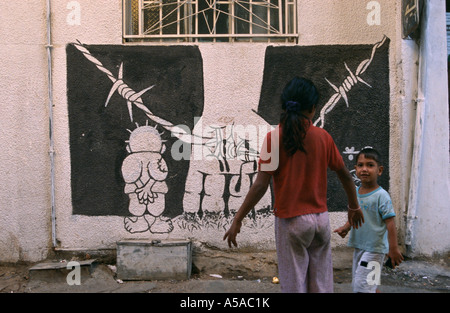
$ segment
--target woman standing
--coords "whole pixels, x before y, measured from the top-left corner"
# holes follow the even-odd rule
[[[332,138],[326,131],[313,125],[311,120],[314,116],[319,94],[313,83],[307,79],[296,77],[285,86],[281,98],[283,112],[278,127],[266,135],[259,163],[259,169],[257,177],[235,217],[230,228],[225,234],[223,240],[228,239],[228,245],[237,246],[236,237],[240,230],[243,219],[258,202],[266,191],[273,176],[274,197],[275,231],[280,281],[282,292],[333,292],[333,272],[331,254],[331,235],[327,205],[327,168],[335,171],[346,193],[348,201],[348,219],[351,226],[357,228],[365,221],[357,200],[354,183]]]

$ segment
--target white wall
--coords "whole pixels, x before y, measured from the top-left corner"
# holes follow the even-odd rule
[[[0,117],[1,132],[0,169],[0,211],[2,215],[0,222],[0,262],[20,260],[34,261],[46,257],[51,244],[50,164],[49,160],[46,37],[46,0],[14,2],[0,0],[0,53],[5,56],[1,60],[0,94],[3,101]],[[368,5],[371,1],[351,0],[343,1],[323,0],[319,6],[316,1],[298,0],[299,45],[372,44],[378,42],[385,35],[390,38],[391,129],[390,160],[391,168],[391,194],[398,217],[400,240],[405,232],[403,218],[408,206],[409,181],[415,113],[411,103],[414,98],[417,52],[413,42],[401,40],[400,3],[386,0],[372,1],[380,7],[379,23],[369,25],[368,18],[376,9]],[[79,24],[70,22],[74,8],[68,5],[71,1],[52,1],[54,120],[55,148],[55,204],[57,215],[56,232],[59,249],[75,250],[115,248],[115,242],[131,235],[123,229],[123,218],[113,216],[91,217],[72,214],[70,159],[67,100],[66,45],[78,40],[84,44],[122,44],[122,1],[101,0],[97,1],[79,0],[80,16]],[[242,102],[257,108],[263,73],[265,44],[232,43],[228,44],[200,43],[199,47],[203,58],[205,101],[205,124],[212,123],[248,122],[248,118],[242,111]],[[448,206],[440,195],[448,191],[448,184],[440,184],[440,178],[432,175],[445,167],[448,174],[448,145],[446,158],[423,164],[421,174],[427,177],[419,192],[422,198],[417,214],[421,216],[416,228],[414,248],[420,253],[429,254],[448,250],[448,240],[437,239],[437,232],[431,235],[427,232],[436,225],[436,211],[441,222],[436,230],[445,229],[445,220],[449,217]],[[268,222],[265,232],[255,232],[250,228],[244,229],[239,238],[241,245],[261,249],[274,248],[272,223]],[[424,140],[427,147],[439,147],[443,151],[448,143],[448,126],[439,117],[446,112],[440,108],[426,113],[433,122],[447,130],[436,135],[431,127],[426,130]],[[221,248],[226,248],[222,240],[223,230],[187,233],[179,231],[154,237],[191,238]],[[346,213],[331,213],[332,229],[339,226],[345,221]],[[435,158],[438,150],[429,148],[426,152],[426,160]],[[430,204],[422,205],[431,194],[438,205],[428,209]],[[346,240],[333,235],[333,246],[345,245]],[[219,117],[214,114],[218,106],[227,108],[228,113]],[[219,87],[215,82],[218,78],[226,84]],[[134,237],[149,237],[147,233]],[[435,93],[442,101],[443,94]],[[441,178],[448,183],[448,176]],[[223,93],[224,89],[232,92]]]
[[[422,43],[419,51],[420,55],[418,97],[424,100],[418,104],[418,113],[420,118],[416,124],[417,140],[421,142],[416,151],[418,171],[416,186],[410,190],[411,194],[409,206],[411,213],[411,232],[410,249],[413,254],[424,254],[429,255],[441,253],[450,249],[450,230],[448,226],[450,221],[450,206],[448,202],[450,195],[450,187],[448,178],[449,164],[449,114],[447,82],[447,61],[445,15],[445,1],[426,1],[427,6],[424,12],[421,37]]]
[[[49,140],[47,94],[47,63],[45,23],[45,1],[11,1],[1,0],[0,5],[0,83],[1,104],[0,109],[0,211],[0,262],[12,262],[18,260],[39,260],[46,257],[49,245],[50,205],[50,191]]]
[[[114,248],[116,241],[131,235],[123,229],[122,217],[98,217],[74,216],[71,211],[69,153],[66,106],[65,73],[66,65],[64,61],[65,45],[78,40],[85,44],[121,44],[121,15],[120,0],[114,6],[109,2],[104,3],[83,1],[79,1],[81,8],[81,25],[67,26],[66,17],[69,11],[63,2],[54,4],[54,17],[53,21],[55,50],[54,55],[55,86],[57,107],[54,114],[58,116],[56,128],[58,158],[57,159],[57,236],[60,243],[60,249],[81,249]],[[255,114],[252,121],[248,112],[249,105],[257,109],[263,74],[266,44],[227,43],[200,43],[199,47],[202,55],[204,70],[205,106],[203,125],[217,124],[226,125],[232,123],[240,124],[253,123],[258,124],[258,118]],[[397,36],[396,8],[388,1],[378,1],[380,8],[380,17],[379,24],[369,25],[367,16],[375,9],[367,6],[370,1],[329,1],[319,7],[310,1],[299,1],[299,45],[367,44],[373,44],[379,41],[386,35],[394,43]],[[241,246],[274,249],[273,223],[268,222],[265,232],[244,229],[239,239]],[[151,235],[155,237],[189,237],[222,248],[226,247],[222,240],[224,230],[186,233],[175,228],[170,235]],[[346,213],[331,213],[331,222],[333,229],[345,223]],[[333,235],[333,245],[344,245],[347,241]],[[391,67],[395,69],[395,44],[391,44],[392,56]],[[228,109],[219,116],[217,112],[221,108]],[[208,167],[202,160],[197,166]],[[393,97],[391,102],[396,103],[400,99]],[[401,142],[400,138],[394,137],[393,142]],[[233,208],[237,210],[239,203],[235,202]],[[394,151],[402,146],[394,144]],[[393,110],[394,118],[399,113]],[[147,237],[147,234],[133,236]],[[393,170],[393,178],[398,175]],[[394,199],[397,193],[394,186]],[[95,11],[95,16],[90,15]]]

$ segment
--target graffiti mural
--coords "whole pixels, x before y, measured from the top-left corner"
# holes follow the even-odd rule
[[[162,215],[165,209],[165,196],[169,190],[165,181],[168,175],[168,171],[167,164],[162,155],[165,150],[165,146],[160,134],[156,128],[147,125],[138,127],[131,132],[127,147],[129,155],[123,160],[121,171],[125,183],[124,192],[129,196],[129,212],[133,217],[125,217],[125,227],[130,233],[143,232],[149,230],[153,233],[161,233],[170,232],[173,228],[171,221],[162,219]]]
[[[257,174],[257,162],[259,151],[258,143],[262,143],[265,135],[272,127],[262,120],[263,124],[256,127],[231,124],[223,126],[213,125],[205,125],[204,136],[209,138],[203,146],[202,158],[198,158],[194,153],[192,158],[186,185],[184,204],[185,217],[180,226],[189,229],[204,229],[205,226],[220,229],[225,229],[232,219],[250,188]],[[269,192],[251,211],[249,215],[255,225],[263,225],[267,216],[270,216],[272,209],[272,200]],[[258,133],[259,128],[264,129]],[[186,223],[187,219],[191,223]]]
[[[189,160],[178,160],[165,156],[169,147],[187,133],[176,125],[194,128],[195,116],[201,116],[203,111],[203,72],[201,55],[196,47],[154,47],[88,46],[75,43],[67,46],[68,104],[69,116],[73,214],[97,216],[108,215],[126,216],[124,228],[133,232],[141,231],[146,228],[167,231],[171,229],[170,221],[165,220],[183,213],[184,182],[189,168]]]
[[[318,88],[321,95],[313,122],[317,126],[326,129],[333,137],[344,158],[346,165],[350,171],[354,169],[355,161],[353,157],[358,150],[366,146],[371,146],[379,150],[384,161],[385,171],[379,182],[387,191],[389,187],[389,107],[390,99],[389,70],[389,38],[383,37],[380,41],[372,45],[356,45],[269,47],[266,52],[263,86],[258,110],[258,114],[270,123],[276,123],[281,112],[279,107],[272,105],[279,102],[279,96],[286,81],[296,75],[310,78]],[[345,211],[347,204],[344,192],[335,174],[330,171],[328,185],[328,206],[330,211]],[[359,183],[355,177],[355,184]]]
[[[220,120],[220,110],[204,110],[203,71],[202,56],[196,46],[117,46],[85,45],[79,42],[67,45],[68,107],[69,117],[73,214],[96,216],[114,215],[122,217],[125,231],[132,233],[169,233],[176,229],[189,232],[202,231],[212,228],[219,230],[226,229],[255,179],[257,172],[257,160],[264,135],[278,123],[280,114],[279,95],[286,82],[296,75],[311,78],[322,93],[314,123],[330,132],[340,148],[348,169],[353,169],[355,154],[365,146],[375,146],[385,158],[385,168],[388,172],[389,124],[389,68],[388,55],[389,39],[385,37],[373,45],[331,46],[268,46],[266,52],[263,82],[257,111],[248,111],[249,126],[233,123],[204,125],[204,121]],[[270,190],[248,216],[252,221],[250,227],[265,229],[272,221],[272,195]],[[328,191],[330,211],[343,211],[346,207],[344,192],[331,172]],[[381,185],[388,189],[388,175],[383,175]]]

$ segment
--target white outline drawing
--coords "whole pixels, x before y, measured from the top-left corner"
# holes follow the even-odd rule
[[[132,107],[134,105],[143,111],[147,117],[171,132],[173,136],[187,143],[198,144],[202,144],[207,138],[200,137],[196,139],[196,135],[189,134],[181,127],[174,125],[170,122],[154,114],[145,106],[141,97],[144,93],[152,89],[155,85],[146,88],[139,92],[135,91],[126,84],[123,80],[123,62],[121,63],[117,79],[97,58],[92,55],[88,49],[86,48],[79,42],[73,44],[81,53],[101,71],[106,74],[113,83],[113,85],[107,99],[105,106],[107,106],[111,97],[116,91],[127,101],[127,105],[131,121],[133,122]]]
[[[325,115],[331,112],[339,101],[343,98],[348,108],[349,104],[347,94],[355,84],[359,82],[363,83],[371,88],[373,87],[363,80],[359,75],[365,72],[373,60],[376,50],[382,46],[385,42],[387,38],[385,35],[382,40],[374,45],[372,49],[371,57],[368,59],[362,61],[357,68],[356,72],[354,73],[349,69],[346,63],[344,63],[345,67],[350,75],[346,77],[343,83],[338,87],[333,84],[326,78],[325,79],[328,83],[336,92],[322,108],[320,112],[319,118],[313,123],[315,127],[320,121],[321,123],[319,127],[323,128],[325,124]]]
[[[128,232],[133,233],[144,232],[148,230],[152,233],[169,233],[174,229],[171,220],[167,219],[162,216],[165,208],[165,196],[168,191],[166,180],[168,173],[167,165],[162,155],[166,149],[165,145],[158,130],[147,123],[146,126],[139,126],[133,131],[129,130],[130,136],[127,145],[128,156],[124,159],[121,169],[122,175],[125,182],[124,193],[128,195],[129,199],[129,204],[128,209],[132,216],[124,218],[124,227]]]
[[[355,147],[350,147],[352,148],[346,147],[344,152],[343,153],[343,154],[347,154],[348,156],[348,158],[351,162],[354,158],[354,155],[356,155],[361,151],[355,151]]]

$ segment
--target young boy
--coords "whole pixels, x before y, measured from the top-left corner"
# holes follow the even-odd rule
[[[380,270],[384,262],[386,252],[391,259],[393,267],[400,264],[404,260],[398,248],[395,221],[395,213],[393,209],[391,200],[388,192],[378,185],[377,179],[383,172],[380,155],[375,149],[367,147],[360,151],[357,157],[357,162],[355,166],[357,176],[360,180],[361,184],[357,191],[358,200],[364,215],[365,222],[360,228],[351,230],[348,245],[355,248],[353,256],[352,282],[353,292],[369,293],[373,293],[377,292],[377,284],[369,284],[367,277],[374,270],[368,266],[370,262],[378,262]],[[351,229],[349,222],[334,231],[344,238]]]

